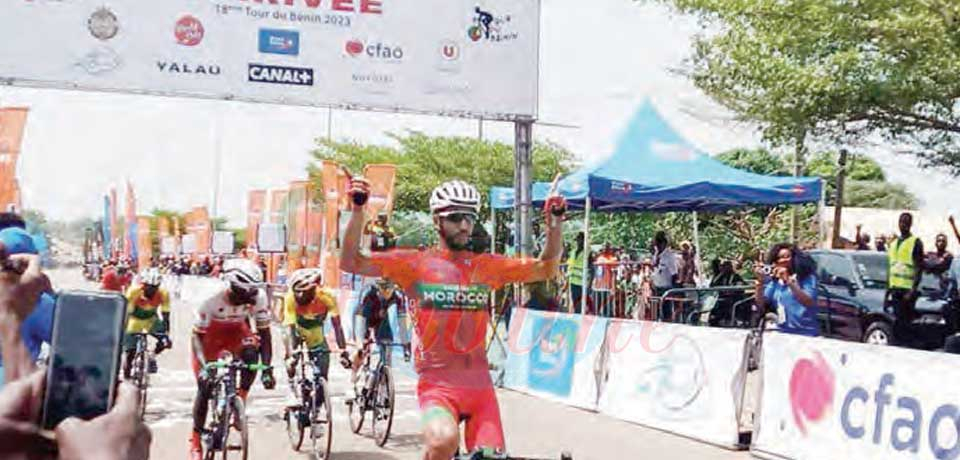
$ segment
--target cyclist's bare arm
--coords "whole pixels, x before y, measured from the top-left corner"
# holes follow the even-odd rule
[[[382,276],[382,272],[380,268],[372,263],[369,257],[360,252],[362,235],[365,222],[365,216],[363,207],[354,205],[352,214],[345,231],[341,253],[340,269],[346,272],[368,276]]]

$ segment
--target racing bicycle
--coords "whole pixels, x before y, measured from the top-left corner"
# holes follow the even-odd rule
[[[329,360],[329,350],[310,352],[302,342],[294,352],[298,362],[296,366],[295,374],[291,382],[291,389],[299,402],[298,406],[285,408],[284,417],[289,440],[293,449],[298,452],[303,444],[305,436],[309,434],[311,450],[317,459],[330,459],[333,432],[330,393],[327,381],[322,375],[321,370],[314,359],[322,359],[324,353]]]
[[[209,400],[212,416],[207,428],[204,432],[205,460],[213,460],[219,453],[223,460],[230,458],[248,459],[249,434],[244,402],[238,393],[239,374],[242,370],[265,371],[272,369],[272,366],[260,364],[248,364],[228,352],[223,352],[217,361],[205,363],[204,369],[218,371],[211,381],[214,386],[213,394]]]
[[[135,341],[135,351],[132,357],[130,368],[130,376],[129,381],[139,389],[140,401],[140,411],[139,415],[142,420],[145,416],[150,373],[149,364],[153,359],[153,352],[149,349],[147,337],[151,334],[143,332],[132,334]]]
[[[379,447],[383,447],[388,440],[393,421],[395,398],[395,385],[393,375],[387,359],[387,347],[403,344],[385,343],[378,343],[379,357],[376,367],[371,370],[371,359],[372,353],[366,353],[362,367],[358,372],[358,377],[354,385],[355,400],[346,400],[350,421],[351,430],[355,433],[359,433],[363,425],[367,411],[371,413],[371,427],[375,441]]]

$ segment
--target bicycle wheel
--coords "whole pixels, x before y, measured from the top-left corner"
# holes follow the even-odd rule
[[[395,390],[391,370],[389,366],[384,365],[374,388],[372,399],[373,413],[371,422],[373,432],[376,442],[379,447],[383,447],[388,440],[392,424],[394,412]]]
[[[330,397],[328,387],[326,380],[321,377],[315,384],[312,394],[313,399],[310,405],[310,436],[313,452],[317,459],[329,459],[331,454],[332,441],[333,433]]]
[[[140,390],[140,416],[141,420],[144,419],[147,405],[147,392],[149,383],[148,366],[149,361],[145,353],[141,352],[138,356],[137,366],[139,374],[137,380],[137,385]]]
[[[294,408],[285,408],[284,415],[288,437],[292,448],[296,451],[299,451],[302,445],[304,437],[304,424],[302,423],[304,407],[302,403],[302,399],[298,397],[301,401],[301,406]],[[300,389],[301,387],[298,383],[295,388]]]
[[[243,460],[247,460],[248,456],[248,429],[243,400],[238,396],[234,396],[230,408],[225,411],[226,415],[222,421],[225,425],[223,433],[223,440],[222,459],[227,460],[231,458]]]
[[[356,434],[358,434],[363,426],[365,415],[366,406],[365,398],[362,394],[362,382],[366,379],[362,374],[361,376],[354,385],[354,392],[356,396],[354,400],[347,402],[351,431]]]

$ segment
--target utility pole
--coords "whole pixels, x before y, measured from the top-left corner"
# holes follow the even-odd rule
[[[802,130],[799,134],[796,141],[796,147],[794,161],[794,177],[800,177],[803,172],[804,157],[806,130]],[[799,220],[799,215],[798,210],[800,205],[792,205],[791,212],[790,238],[792,243],[797,243],[800,225]]]
[[[836,180],[835,206],[834,213],[832,244],[832,249],[839,249],[841,245],[840,233],[843,201],[845,176],[847,172],[846,167],[848,152],[846,149],[841,149],[838,164],[838,168]]]

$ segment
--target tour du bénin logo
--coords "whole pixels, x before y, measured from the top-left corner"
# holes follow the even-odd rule
[[[835,374],[819,352],[815,352],[813,359],[802,358],[796,362],[792,371],[789,384],[789,393],[791,406],[795,424],[802,434],[806,434],[806,423],[819,422],[825,418],[831,410],[835,389]]]

